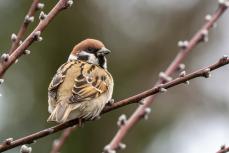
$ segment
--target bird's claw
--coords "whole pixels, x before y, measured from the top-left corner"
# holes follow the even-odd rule
[[[108,106],[110,106],[114,103],[114,99],[110,99],[107,103]]]

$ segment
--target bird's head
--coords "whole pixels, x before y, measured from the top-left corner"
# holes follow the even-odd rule
[[[103,68],[106,69],[107,67],[107,62],[105,56],[111,52],[111,51],[106,48],[104,44],[100,41],[95,39],[87,39],[82,41],[76,45],[75,46],[72,51],[68,59],[69,61],[74,60],[79,60],[86,61],[86,62],[98,65]]]

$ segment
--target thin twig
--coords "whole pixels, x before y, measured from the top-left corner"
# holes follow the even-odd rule
[[[14,40],[12,40],[11,48],[9,50],[9,54],[10,54],[18,47],[20,42],[22,39],[24,35],[27,30],[28,27],[31,22],[29,22],[25,19],[24,19],[22,24],[16,36],[16,39]],[[33,1],[30,7],[28,13],[27,11],[26,17],[32,17],[34,16],[36,11],[40,9],[38,9],[38,5],[40,1],[41,0],[33,0]]]
[[[53,141],[53,144],[52,149],[50,153],[59,153],[65,142],[71,133],[72,132],[74,131],[76,127],[72,127],[65,129],[62,133],[60,137],[60,138],[57,139]]]
[[[218,62],[207,67],[194,72],[184,76],[178,78],[168,82],[164,84],[161,84],[151,89],[145,91],[141,93],[128,98],[117,102],[110,106],[105,107],[101,114],[103,114],[112,111],[116,109],[130,104],[137,103],[141,100],[151,95],[162,92],[161,91],[161,89],[167,89],[177,85],[180,84],[184,83],[189,80],[199,77],[207,77],[210,72],[227,64],[229,64],[229,58],[227,57],[222,57]],[[18,139],[13,141],[9,144],[4,143],[0,144],[0,151],[2,152],[16,147],[20,145],[33,143],[35,139],[36,140],[49,135],[70,127],[77,125],[79,123],[78,119],[75,119],[70,121],[54,126],[32,134]],[[141,117],[143,117],[144,113],[143,114],[142,112]],[[87,120],[86,120],[82,122],[89,121]]]
[[[218,153],[228,153],[229,151],[229,147],[227,147],[224,145],[222,145],[219,151],[215,152]]]
[[[2,60],[0,64],[0,78],[2,77],[5,72],[17,59],[23,55],[25,50],[35,41],[38,40],[38,41],[41,40],[40,34],[48,25],[54,18],[56,15],[64,9],[69,7],[70,3],[68,2],[71,0],[59,0],[58,2],[48,14],[45,19],[41,20],[40,21],[36,28],[33,31],[23,42],[17,49],[13,51],[13,53],[6,59],[8,60]]]
[[[203,41],[210,28],[214,26],[215,22],[219,19],[226,10],[227,9],[227,5],[221,4],[219,4],[219,6],[215,13],[207,21],[197,33],[193,36],[189,42],[182,43],[181,49],[180,51],[172,62],[166,70],[165,75],[169,76],[175,72],[178,68],[178,67],[191,50],[198,44]],[[154,94],[153,96],[147,97],[143,105],[139,106],[129,119],[128,119],[126,124],[120,128],[112,140],[108,145],[109,146],[111,150],[116,150],[123,139],[128,132],[134,125],[140,121],[142,117],[141,117],[145,110],[147,108],[154,102],[155,96]],[[164,80],[160,79],[159,80],[155,85],[156,86],[164,82]]]

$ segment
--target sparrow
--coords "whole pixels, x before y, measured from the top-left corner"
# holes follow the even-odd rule
[[[107,67],[107,60],[105,56],[111,52],[105,46],[101,41],[93,39],[86,39],[74,46],[68,58],[67,62],[60,66],[53,78],[48,88],[48,110],[51,115],[49,117],[47,121],[53,121],[59,123],[61,123],[78,118],[80,122],[83,119],[88,119],[92,120],[99,116],[105,105],[112,101],[113,86],[114,86],[112,75],[108,72]]]

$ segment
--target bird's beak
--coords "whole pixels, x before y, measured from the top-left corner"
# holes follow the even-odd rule
[[[97,53],[98,56],[102,56],[100,55],[104,56],[112,52],[108,49],[104,47],[102,47]]]

